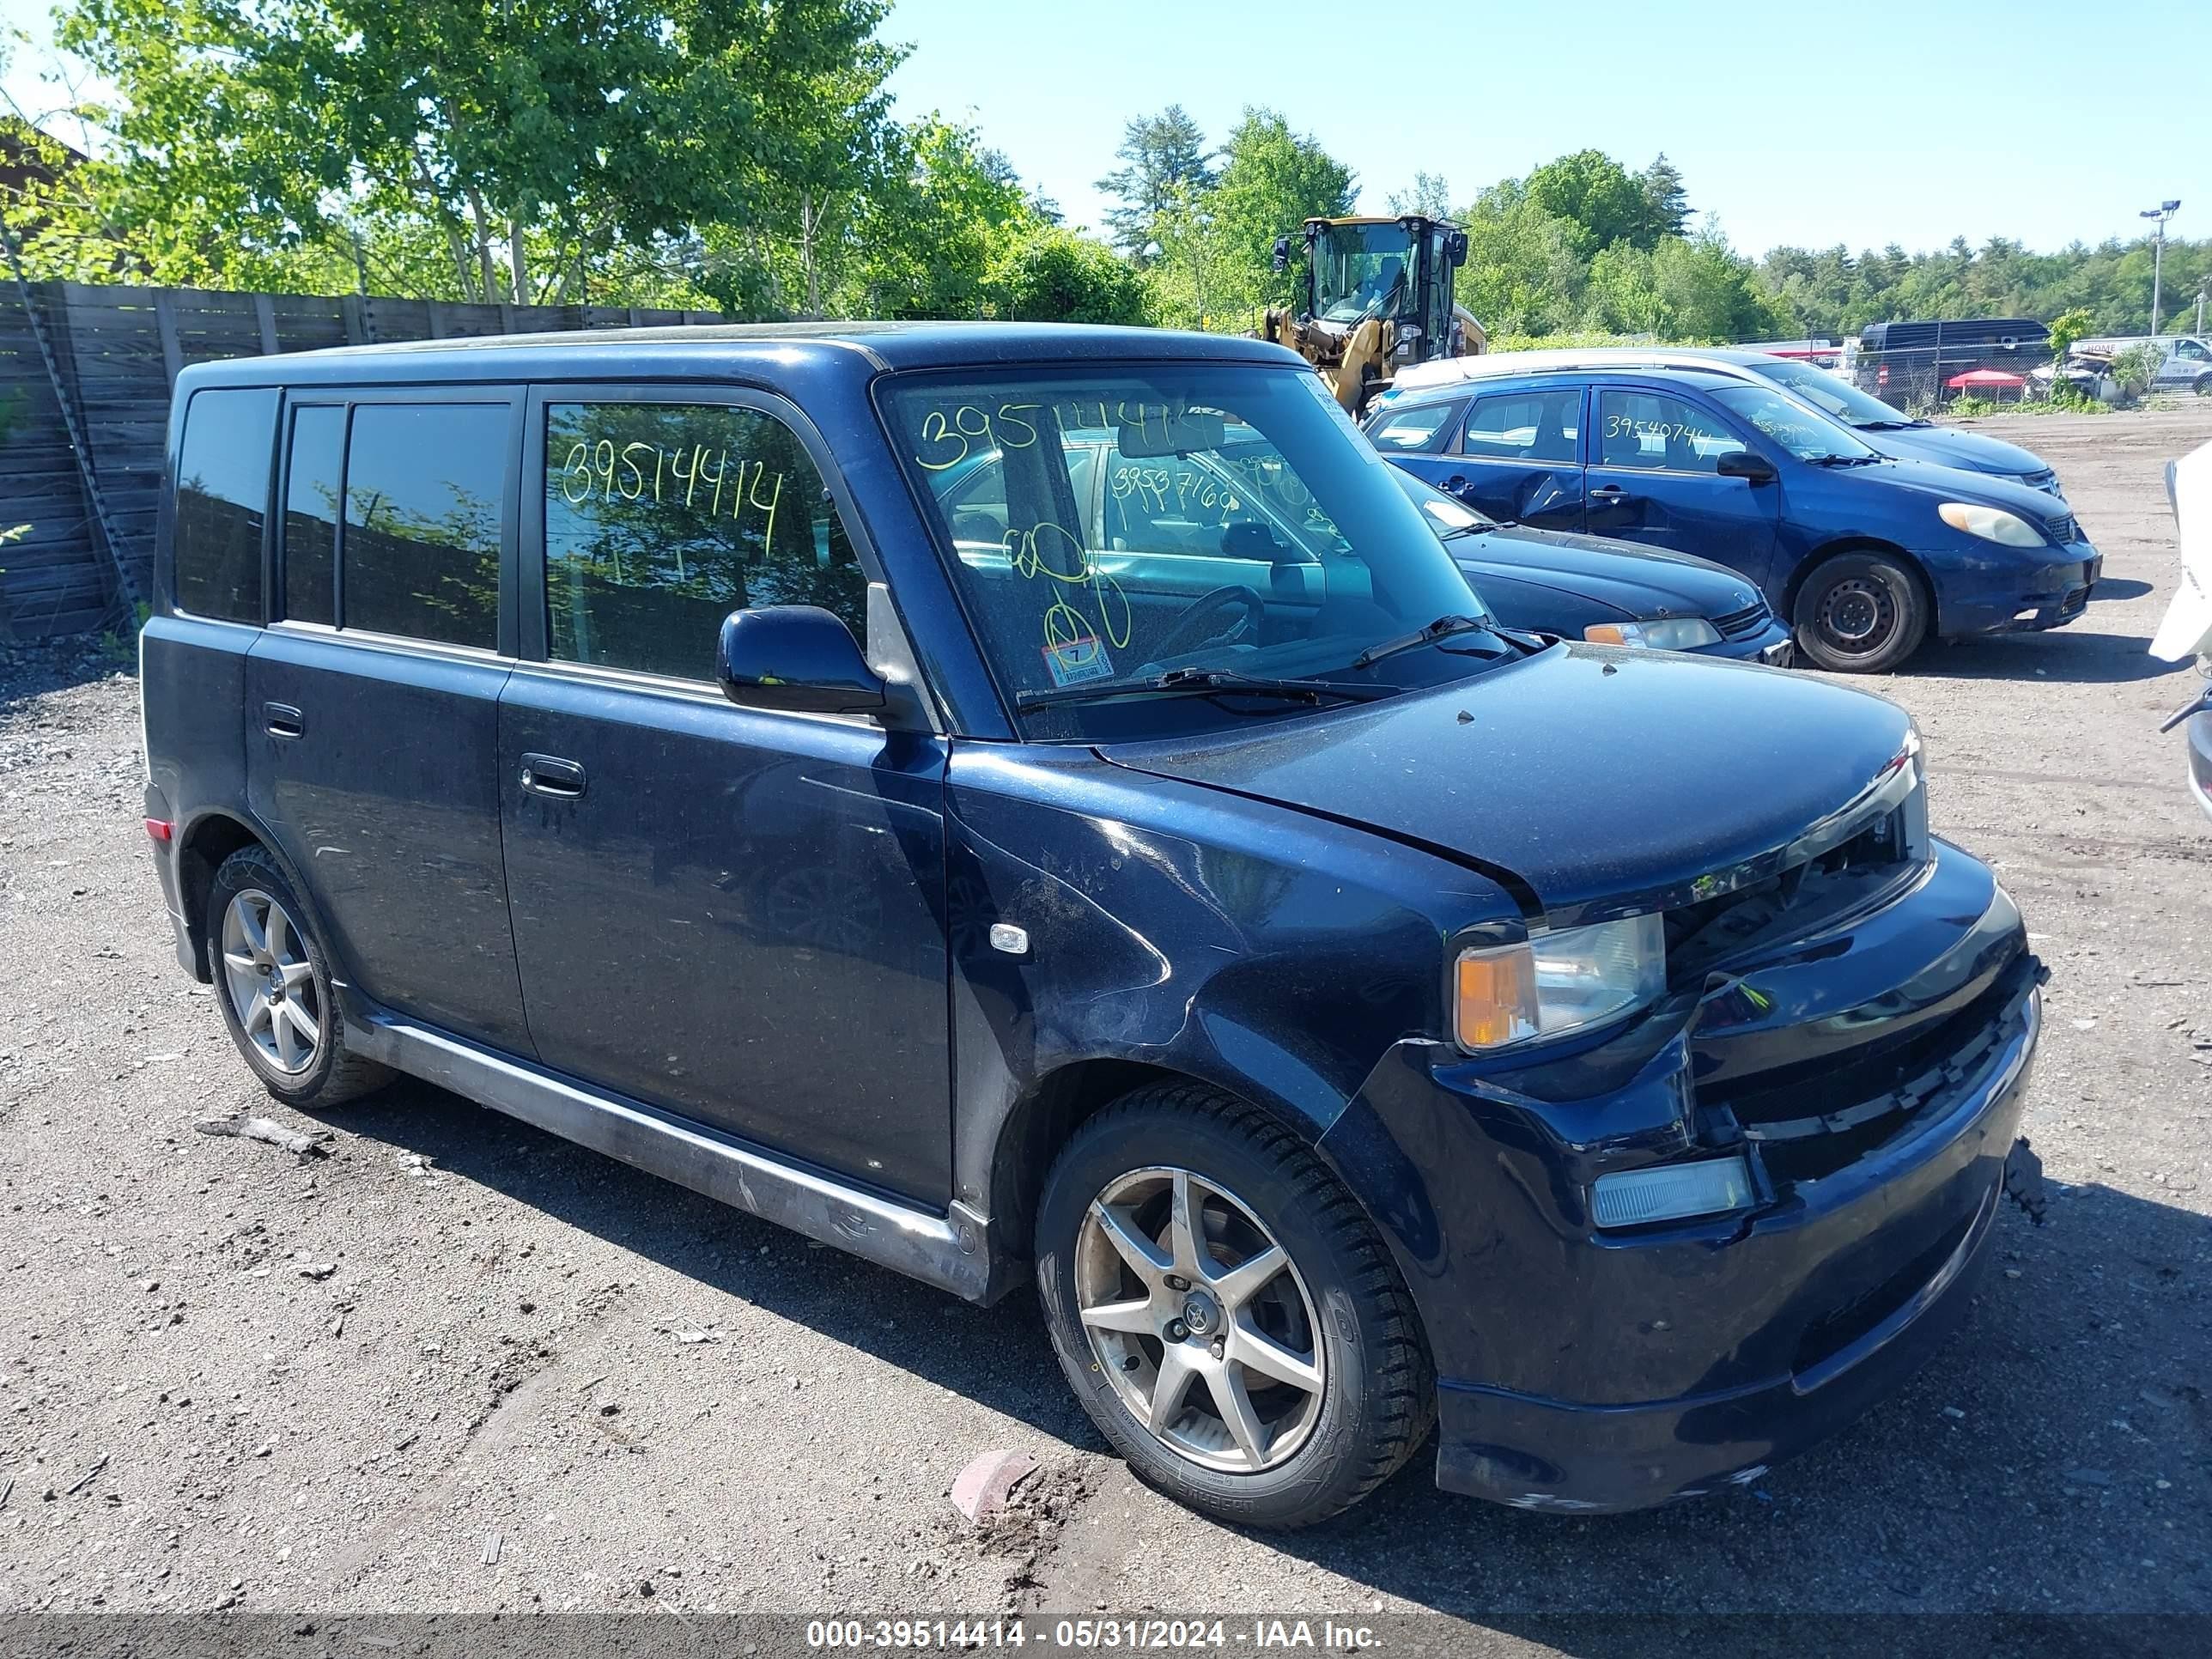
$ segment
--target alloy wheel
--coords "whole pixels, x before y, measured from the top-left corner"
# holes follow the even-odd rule
[[[1291,1259],[1250,1207],[1223,1187],[1187,1170],[1158,1165],[1117,1176],[1091,1204],[1078,1238],[1073,1266],[1078,1310],[1094,1356],[1130,1413],[1165,1447],[1204,1468],[1243,1474],[1277,1467],[1296,1454],[1319,1419],[1327,1376],[1315,1304]]]
[[[270,1066],[289,1076],[305,1073],[314,1064],[323,1043],[324,1012],[301,929],[278,902],[264,890],[247,890],[236,893],[225,910],[222,932],[222,951],[226,990],[240,1028]]]

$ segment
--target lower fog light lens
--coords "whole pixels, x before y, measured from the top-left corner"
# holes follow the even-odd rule
[[[1731,1211],[1750,1206],[1753,1197],[1747,1166],[1742,1156],[1737,1156],[1603,1175],[1593,1186],[1593,1218],[1599,1227],[1618,1228]]]

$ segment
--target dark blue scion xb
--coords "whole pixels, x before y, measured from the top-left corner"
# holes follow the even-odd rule
[[[1883,672],[1899,665],[1925,639],[2058,628],[2082,615],[2102,562],[2062,497],[2006,477],[1882,454],[1836,418],[1778,386],[1724,369],[1624,363],[1488,374],[1398,392],[1378,403],[1367,429],[1394,463],[1495,519],[1544,529],[1596,533],[1714,560],[1757,580],[1775,612],[1793,624],[1799,658],[1837,672]]]
[[[1308,1523],[1354,1502],[1436,1437],[1442,1485],[1532,1509],[1628,1510],[1748,1480],[1890,1390],[1960,1316],[1995,1223],[2039,1027],[2040,967],[1990,869],[1929,835],[1917,733],[1889,703],[1753,665],[1495,632],[1440,544],[1308,368],[1260,343],[1099,328],[847,325],[445,343],[200,365],[179,379],[143,674],[148,823],[182,964],[204,981],[251,1071],[280,1102],[319,1110],[404,1072],[963,1297],[988,1301],[1031,1278],[1070,1384],[1139,1474],[1207,1514],[1254,1525]]]

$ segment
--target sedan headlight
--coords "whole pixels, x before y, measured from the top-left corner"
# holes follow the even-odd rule
[[[1613,623],[1596,623],[1585,628],[1583,638],[1593,642],[1664,650],[1685,650],[1716,643],[1723,637],[1711,623],[1698,617]]]
[[[1566,1034],[1611,1020],[1656,999],[1665,988],[1664,934],[1661,917],[1653,913],[1579,928],[1537,934],[1523,944],[1463,950],[1456,963],[1456,1034],[1462,1047],[1472,1051],[1486,1051]]]
[[[1939,517],[1951,527],[1983,539],[2015,547],[2042,547],[2049,544],[2042,532],[2023,518],[2004,510],[1982,505],[1948,501],[1939,506]]]

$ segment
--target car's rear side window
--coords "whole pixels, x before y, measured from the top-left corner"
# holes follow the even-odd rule
[[[796,603],[826,607],[865,638],[866,580],[817,469],[793,430],[765,411],[724,404],[611,401],[550,403],[545,410],[545,572],[550,658],[689,679],[712,679],[720,623],[732,609]]]
[[[287,619],[329,624],[335,622],[335,568],[338,495],[346,411],[341,404],[301,407],[293,415],[283,540],[285,612]]]
[[[190,399],[179,464],[173,535],[175,599],[179,608],[196,616],[258,624],[263,620],[262,562],[263,529],[269,501],[278,394],[273,388],[200,391]]]
[[[1460,444],[1461,453],[1474,458],[1573,463],[1578,453],[1581,392],[1577,388],[1506,392],[1478,398],[1468,416]]]
[[[353,407],[347,455],[342,563],[343,627],[472,647],[496,648],[499,564],[510,412],[507,404],[363,403]]]
[[[1370,428],[1370,441],[1385,453],[1433,453],[1443,448],[1449,426],[1465,404],[1460,400],[1447,400],[1401,407],[1386,414]]]

